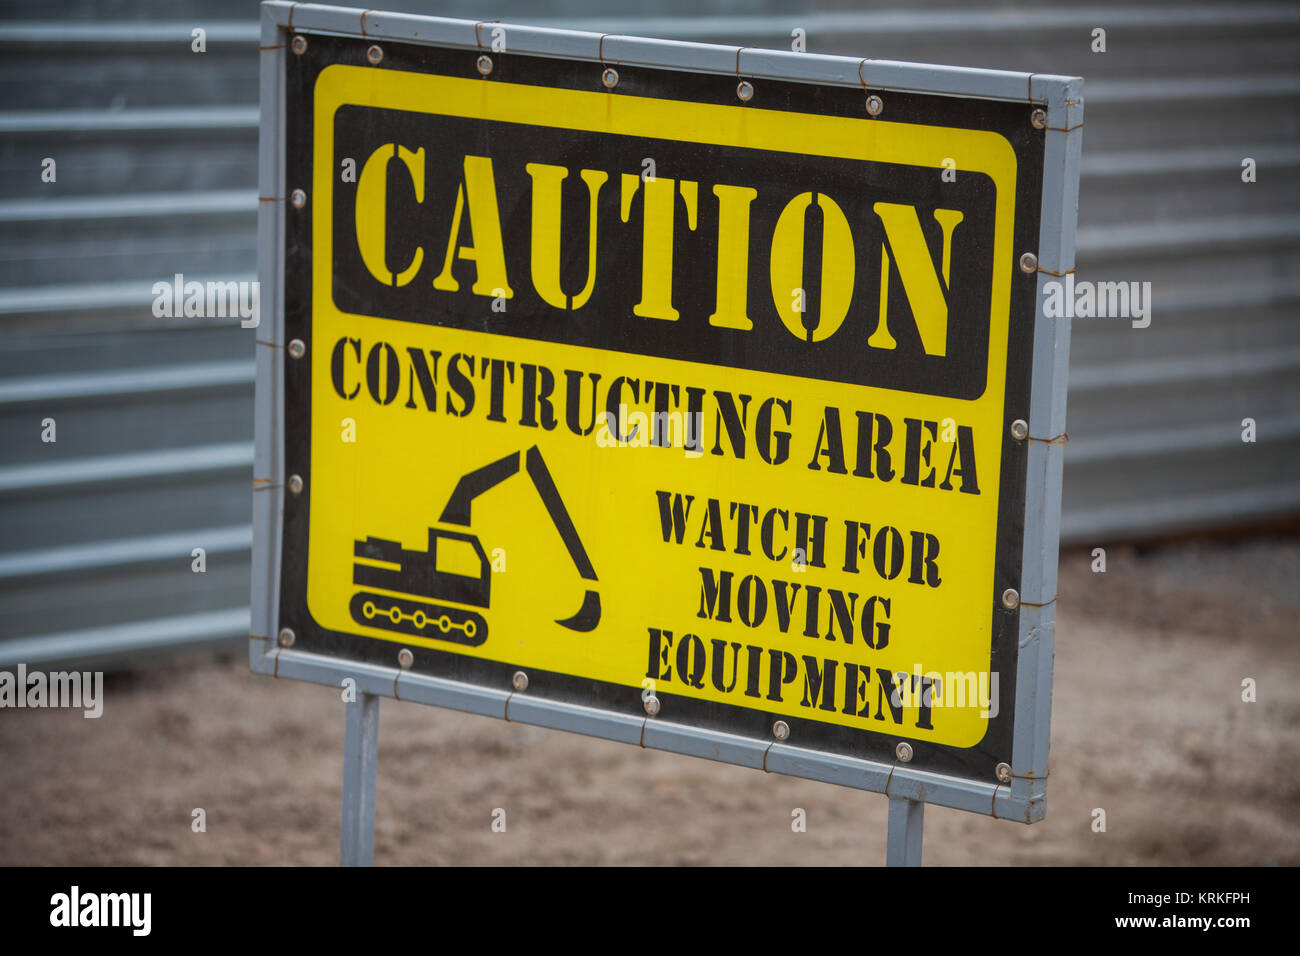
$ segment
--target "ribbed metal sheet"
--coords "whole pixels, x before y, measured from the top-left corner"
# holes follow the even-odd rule
[[[0,663],[100,659],[241,637],[247,633],[253,331],[229,320],[153,318],[151,285],[180,271],[189,279],[251,279],[255,276],[257,22],[214,0],[135,0],[109,22],[91,0],[71,1],[11,12],[0,26],[0,551]],[[788,4],[666,0],[649,16],[613,17],[598,0],[519,0],[494,6],[492,15],[539,25],[788,49],[792,29],[804,29],[810,51],[1085,76],[1087,99],[1077,258],[1079,279],[1151,281],[1155,301],[1148,329],[1115,319],[1078,319],[1074,324],[1063,527],[1065,540],[1089,545],[1300,514],[1300,8],[1292,3],[1093,5],[1047,10],[1027,2],[979,10],[953,4],[895,4],[893,9],[788,11]],[[447,16],[479,17],[479,3],[451,0],[437,10]],[[41,160],[50,155],[59,163],[57,183],[40,182]],[[56,418],[58,442],[41,443],[41,420]],[[1258,182],[1241,182],[1242,158],[1258,161]],[[206,29],[207,53],[191,52],[191,29]],[[1241,442],[1242,418],[1257,421],[1258,442]],[[1096,27],[1106,29],[1108,53],[1090,52]],[[207,572],[191,572],[191,551],[206,550]],[[402,12],[428,12],[422,2],[383,4]]]

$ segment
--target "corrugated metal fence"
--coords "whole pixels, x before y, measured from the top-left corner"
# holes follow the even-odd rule
[[[32,9],[61,21],[0,23],[0,524],[0,664],[89,658],[239,638],[247,633],[253,333],[234,320],[153,318],[151,285],[181,272],[188,279],[253,279],[255,273],[257,18],[230,22],[231,8],[211,2],[118,4],[132,20],[105,20],[97,5],[74,2]],[[1059,11],[1023,6],[740,14],[725,0],[660,5],[673,16],[597,16],[604,3],[499,3],[492,15],[545,25],[782,48],[799,27],[812,51],[1086,76],[1087,107],[1078,257],[1079,279],[1151,281],[1151,325],[1140,329],[1116,318],[1075,320],[1063,532],[1068,541],[1090,544],[1300,513],[1300,213],[1300,8],[1294,4],[1093,6]],[[471,3],[447,3],[439,14],[481,17]],[[1241,441],[1244,418],[1256,420],[1257,442]],[[1242,160],[1257,163],[1257,182],[1242,182]],[[206,53],[191,50],[195,27],[205,29]],[[206,573],[192,573],[195,548],[205,549]],[[1093,52],[1095,28],[1105,29],[1106,53]],[[41,181],[46,158],[54,160],[55,181]],[[41,440],[53,418],[56,442]]]

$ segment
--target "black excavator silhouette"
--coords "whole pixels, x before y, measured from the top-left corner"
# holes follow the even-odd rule
[[[432,637],[477,647],[488,637],[487,620],[478,612],[459,605],[489,609],[492,568],[479,539],[470,532],[429,527],[427,551],[406,550],[399,542],[371,537],[354,542],[354,557],[373,563],[354,563],[354,585],[451,603],[439,604],[364,591],[353,595],[349,611],[358,623],[417,636]],[[439,524],[470,528],[472,504],[477,497],[517,474],[523,457],[525,468],[582,579],[596,583],[596,573],[537,445],[522,452],[515,452],[462,476],[439,518]],[[590,632],[598,625],[601,613],[599,594],[588,588],[578,613],[555,623],[576,632]],[[447,571],[459,548],[462,567],[477,558],[478,576]],[[440,553],[451,560],[439,561]]]

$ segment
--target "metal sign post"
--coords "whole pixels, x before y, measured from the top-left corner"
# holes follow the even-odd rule
[[[369,866],[373,859],[375,801],[377,777],[379,711],[380,698],[373,694],[363,693],[346,705],[342,799],[342,817],[340,851],[340,864],[346,866]]]
[[[889,800],[886,863],[891,866],[921,866],[924,811],[924,802],[891,796]]]
[[[1043,285],[1072,271],[1082,109],[1081,80],[583,33],[285,3],[263,4],[259,239],[262,322],[256,393],[252,671],[356,690],[347,721],[342,860],[365,863],[372,852],[378,696],[401,698],[878,792],[890,798],[889,861],[919,864],[925,802],[1031,823],[1044,816],[1069,324],[1045,315]]]

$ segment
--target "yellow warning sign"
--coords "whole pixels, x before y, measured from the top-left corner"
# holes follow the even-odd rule
[[[992,633],[1005,417],[1017,154],[999,132],[844,114],[831,102],[821,112],[669,96],[668,91],[575,89],[552,77],[536,84],[332,64],[315,79],[311,117],[310,264],[305,442],[286,451],[306,478],[306,612],[339,648],[393,644],[563,676],[579,703],[584,682],[630,700],[651,687],[670,717],[674,701],[707,703],[826,725],[965,748],[979,744],[998,707]],[[439,674],[445,655],[418,665]]]

